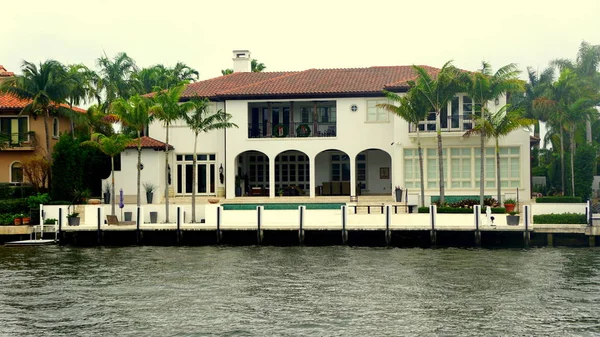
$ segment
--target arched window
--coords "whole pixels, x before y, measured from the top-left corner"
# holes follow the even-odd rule
[[[59,136],[59,122],[58,118],[55,117],[53,120],[53,136],[54,138],[58,138]]]
[[[15,162],[11,165],[10,180],[13,183],[22,183],[23,181],[23,171],[22,164],[19,162]]]

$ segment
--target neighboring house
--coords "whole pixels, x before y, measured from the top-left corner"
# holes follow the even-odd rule
[[[221,195],[224,191],[227,199],[235,197],[236,177],[248,177],[243,194],[275,196],[282,192],[286,195],[301,195],[313,197],[320,195],[392,195],[395,186],[407,187],[410,193],[419,193],[419,176],[415,126],[375,106],[386,101],[381,90],[403,93],[408,90],[407,82],[416,76],[411,66],[387,66],[351,69],[313,69],[296,72],[249,72],[251,59],[249,51],[234,51],[234,74],[189,84],[184,92],[182,101],[197,96],[211,99],[213,109],[222,109],[233,116],[232,121],[240,127],[201,134],[198,140],[198,195]],[[479,195],[479,137],[463,138],[464,132],[472,127],[473,102],[466,95],[457,95],[440,116],[446,162],[446,195]],[[530,197],[529,132],[521,129],[500,140],[502,185],[504,194],[519,194],[522,199]],[[170,189],[175,196],[190,196],[192,191],[193,134],[182,121],[170,128],[170,144],[176,149],[171,152],[170,165],[172,178]],[[419,125],[423,145],[426,202],[439,194],[435,117],[433,113],[428,120]],[[494,140],[488,140],[485,158],[485,195],[496,195]],[[149,126],[149,136],[165,141],[165,128],[158,122]],[[164,176],[164,165],[150,167],[145,164],[144,175],[148,169],[158,171],[150,175]],[[493,112],[505,104],[505,97],[488,105]],[[435,75],[440,69],[424,66],[428,72]],[[128,176],[135,177],[135,165],[130,165]],[[221,166],[225,177],[222,183],[218,177]]]
[[[43,156],[47,153],[45,138],[45,132],[43,118],[24,114],[20,115],[21,110],[30,102],[4,94],[0,94],[0,182],[20,183],[24,182],[23,168],[22,164],[28,159],[36,155]],[[70,123],[69,119],[62,117],[53,117],[48,125],[51,136],[50,146],[53,147],[56,143],[61,133],[70,131]],[[6,71],[4,67],[0,65],[0,83],[5,79],[14,75],[14,73]],[[86,112],[82,109],[74,108],[74,110],[81,112]]]

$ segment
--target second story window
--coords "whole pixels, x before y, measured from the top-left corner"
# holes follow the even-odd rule
[[[18,144],[25,141],[28,141],[28,121],[27,117],[2,117],[0,120],[0,128],[1,138],[3,142],[7,142],[10,144]]]
[[[385,109],[377,107],[378,104],[383,104],[387,103],[387,100],[367,100],[367,122],[389,122],[389,113]]]

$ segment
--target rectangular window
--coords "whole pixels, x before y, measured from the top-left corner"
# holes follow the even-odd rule
[[[384,109],[376,106],[379,104],[383,104],[387,103],[387,100],[367,100],[367,122],[389,122],[389,115],[388,111]]]

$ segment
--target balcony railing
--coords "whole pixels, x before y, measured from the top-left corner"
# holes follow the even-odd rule
[[[25,132],[23,133],[0,133],[0,143],[2,147],[6,149],[25,148],[29,148],[34,147],[33,141],[35,138],[32,132]]]
[[[267,123],[260,123],[258,124],[248,123],[248,138],[295,138],[318,137],[336,137],[337,133],[337,124],[334,122],[323,122],[317,123],[307,122],[294,122],[296,123],[282,124],[273,124],[270,128],[270,135],[267,131],[268,129]]]
[[[441,132],[462,132],[473,129],[473,122],[472,115],[468,115],[461,115],[449,116],[446,118],[441,118],[440,120]],[[436,132],[436,124],[435,115],[433,115],[433,119],[431,116],[426,120],[419,123],[418,127],[420,132]],[[411,123],[409,127],[409,132],[413,133],[417,131],[417,126]]]

